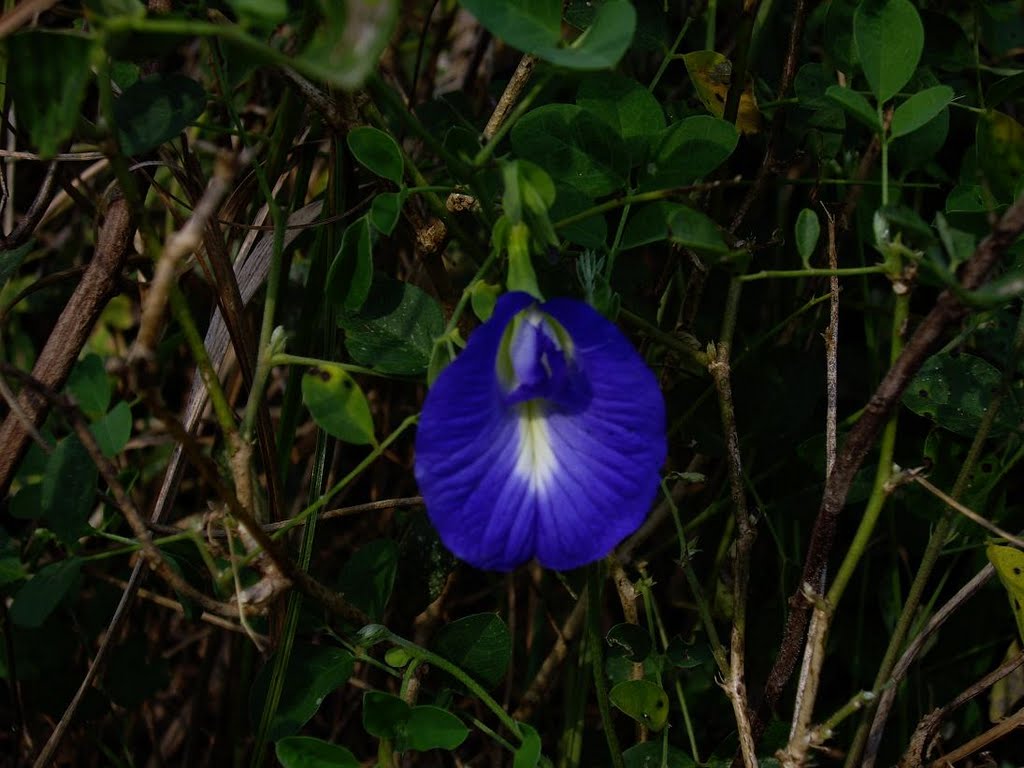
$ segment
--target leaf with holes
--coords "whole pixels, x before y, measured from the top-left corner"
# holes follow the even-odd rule
[[[343,441],[355,444],[372,444],[376,443],[371,412],[364,393],[347,371],[336,365],[322,364],[304,373],[302,380],[303,400],[317,424],[329,434]]]
[[[393,280],[377,279],[359,312],[345,312],[338,315],[338,324],[346,331],[345,347],[355,361],[383,373],[403,375],[419,375],[427,370],[433,349],[434,339],[444,333],[444,322],[440,307],[435,300],[413,285]]]
[[[1012,611],[1015,618],[1020,636],[1024,641],[1024,552],[1009,546],[989,545],[986,550],[988,557],[996,571],[1008,594]]]
[[[927,360],[904,394],[903,403],[912,411],[931,420],[944,429],[969,437],[974,436],[1002,381],[1002,374],[996,367],[979,357],[964,353],[956,354],[940,353]],[[1022,381],[1018,380],[1014,387],[1014,396],[1004,398],[1001,408],[992,426],[991,435],[997,436],[1015,428],[1024,416],[1024,408],[1018,404]]]

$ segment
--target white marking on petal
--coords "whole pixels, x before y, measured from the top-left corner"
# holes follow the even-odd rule
[[[518,434],[519,442],[514,470],[516,475],[527,482],[531,493],[541,493],[545,491],[558,467],[558,462],[552,447],[551,438],[546,419],[543,406],[535,401],[530,401],[523,404],[519,410]]]

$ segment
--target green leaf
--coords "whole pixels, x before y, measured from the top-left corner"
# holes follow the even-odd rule
[[[656,732],[662,730],[667,723],[669,710],[668,696],[661,687],[647,680],[629,680],[616,684],[609,693],[609,701],[624,713],[638,722]]]
[[[607,237],[607,225],[604,215],[600,213],[558,228],[558,235],[564,240],[590,249],[600,249],[604,247]],[[556,198],[549,211],[550,220],[556,222],[591,208],[594,206],[594,201],[573,187],[560,183],[556,187]]]
[[[853,24],[854,38],[859,62],[872,91],[880,103],[885,103],[903,88],[910,79],[918,65],[924,45],[924,32],[921,20],[913,4],[908,0],[862,0],[854,15]]]
[[[385,192],[375,196],[371,204],[369,219],[373,226],[384,235],[390,235],[397,226],[405,196],[400,192]]]
[[[657,242],[669,240],[671,233],[668,220],[685,206],[681,204],[667,201],[657,201],[652,203],[636,206],[626,224],[620,242],[620,249],[624,251]]]
[[[1,290],[7,281],[18,269],[26,257],[32,251],[35,246],[35,240],[30,240],[17,248],[0,251],[0,288]]]
[[[291,736],[278,741],[275,746],[276,757],[284,768],[359,768],[360,763],[348,749],[313,737]]]
[[[400,148],[390,135],[376,128],[361,125],[348,133],[347,142],[354,157],[370,171],[399,185],[403,182],[404,162]]]
[[[130,438],[132,427],[132,416],[131,409],[127,402],[120,401],[106,414],[90,426],[90,430],[97,442],[104,456],[111,458],[122,451]]]
[[[978,120],[976,130],[977,160],[992,188],[995,195],[1001,200],[1009,201],[1013,199],[1015,191],[1024,177],[1024,127],[1012,117],[1003,113],[990,110]]]
[[[972,185],[958,185],[951,190],[946,199],[945,210],[946,214],[959,213],[985,213],[991,211],[991,206],[988,201],[988,197],[980,186]]]
[[[622,141],[604,122],[582,107],[565,104],[551,104],[534,109],[518,121],[511,131],[511,143],[517,154],[542,166],[553,179],[574,187],[582,193],[592,198],[610,194],[624,186],[628,169],[628,155]]]
[[[98,472],[86,449],[75,435],[70,435],[59,442],[48,459],[42,483],[41,508],[50,528],[65,545],[72,545],[88,529],[87,520],[96,503],[95,496]]]
[[[894,112],[890,131],[893,138],[908,134],[925,125],[937,116],[952,100],[954,96],[953,88],[943,85],[939,85],[921,91],[913,95],[906,101],[898,106]]]
[[[806,208],[799,212],[795,225],[795,235],[797,251],[805,268],[809,267],[810,259],[816,248],[820,233],[820,220],[813,210]]]
[[[636,27],[636,12],[629,0],[607,0],[598,8],[591,25],[578,39],[568,46],[561,46],[562,18],[562,0],[461,0],[461,4],[480,21],[485,28],[511,46],[524,52],[533,54],[553,64],[576,70],[591,70],[608,69],[615,66],[629,47]]]
[[[427,705],[413,706],[401,730],[400,736],[396,739],[395,746],[399,751],[424,751],[432,749],[453,750],[461,744],[469,734],[469,730],[457,716],[441,708]]]
[[[327,646],[317,646],[296,642],[292,649],[277,709],[269,729],[268,738],[272,742],[294,734],[316,713],[326,696],[342,686],[352,674],[354,663],[352,655],[343,649]],[[250,701],[253,723],[259,721],[266,698],[273,666],[272,658],[262,668],[254,681]]]
[[[299,70],[328,84],[348,90],[358,88],[374,70],[394,28],[398,12],[398,0],[320,0],[319,5],[324,19],[316,27],[309,45],[294,61]]]
[[[823,37],[825,50],[831,57],[836,68],[848,74],[852,74],[854,67],[857,62],[857,53],[853,37],[853,19],[857,6],[857,0],[830,0],[825,20]]]
[[[379,539],[370,542],[356,551],[343,567],[339,579],[339,589],[351,603],[365,612],[371,621],[378,621],[383,618],[386,606],[392,590],[398,565],[397,546],[391,539]]]
[[[6,42],[8,59],[7,84],[16,109],[19,126],[24,128],[43,158],[52,157],[72,134],[79,116],[86,85],[91,77],[90,63],[96,47],[94,40],[74,34],[56,33],[35,30],[9,37]]]
[[[328,297],[339,310],[357,311],[368,298],[372,283],[373,271],[372,238],[369,217],[363,216],[351,223],[346,229],[342,237],[342,241],[328,273],[326,288]]]
[[[903,404],[912,411],[931,420],[940,427],[966,437],[972,437],[977,431],[983,417],[990,405],[993,394],[1001,386],[1002,374],[996,367],[979,357],[964,353],[940,353],[928,359],[908,387],[903,398]],[[1024,417],[1024,410],[1017,396],[1005,398],[991,431],[993,437],[1015,428]]]
[[[470,301],[474,313],[481,322],[486,322],[492,314],[498,297],[502,293],[501,285],[491,284],[483,280],[476,280],[470,288]]]
[[[378,691],[366,691],[363,696],[362,721],[364,729],[371,735],[379,738],[396,739],[401,735],[403,727],[410,715],[412,708],[402,699],[393,695]]]
[[[355,444],[375,444],[373,419],[364,393],[347,371],[336,365],[322,364],[304,373],[302,380],[303,401],[309,409],[314,421],[327,433],[343,441]]]
[[[485,613],[468,616],[450,623],[443,627],[435,637],[432,646],[434,651],[456,665],[475,679],[489,688],[496,686],[503,678],[511,656],[511,638],[505,623],[495,614]]]
[[[28,574],[21,560],[16,555],[6,556],[0,556],[0,588],[27,578]]]
[[[542,752],[542,741],[536,730],[527,724],[520,723],[519,727],[524,739],[516,750],[514,756],[513,768],[537,768]]]
[[[383,373],[403,375],[419,375],[425,372],[430,361],[434,339],[444,332],[443,316],[437,303],[420,289],[405,282],[378,279],[375,283],[362,309],[357,313],[341,313],[337,322],[346,332],[345,347],[355,361]]]
[[[674,243],[690,248],[702,254],[711,255],[726,255],[730,250],[723,238],[720,229],[712,220],[702,213],[686,206],[681,206],[678,210],[671,214],[668,221],[670,233],[670,240]]]
[[[739,133],[733,124],[705,114],[684,119],[663,131],[646,169],[647,178],[641,184],[641,189],[648,190],[682,186],[704,177],[717,168],[732,154],[738,143]]]
[[[881,132],[881,125],[876,110],[872,107],[864,96],[857,92],[841,86],[833,85],[826,90],[826,97],[838,104],[844,111],[876,133]]]
[[[615,73],[594,75],[584,80],[579,89],[576,100],[577,105],[589,111],[606,123],[624,140],[632,161],[636,163],[643,159],[649,145],[658,132],[666,127],[664,114],[660,104],[646,87],[637,81]]]
[[[691,757],[681,750],[671,745],[663,745],[655,740],[637,744],[624,752],[622,756],[626,768],[696,768],[696,764]],[[760,763],[764,767],[764,760]]]
[[[76,557],[69,559],[47,565],[41,569],[21,587],[14,597],[9,613],[11,621],[18,626],[28,628],[39,628],[63,600],[78,585],[82,561]]]
[[[142,154],[177,136],[181,131],[200,116],[205,109],[206,93],[199,83],[181,74],[174,73],[167,75],[152,75],[141,79],[124,91],[114,105],[114,114],[122,151],[128,155]]]
[[[102,359],[98,355],[90,354],[76,364],[68,379],[67,388],[81,409],[93,420],[101,418],[106,412],[109,405],[112,393],[112,387]]]

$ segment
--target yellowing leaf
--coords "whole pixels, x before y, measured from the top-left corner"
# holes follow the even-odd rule
[[[710,113],[719,118],[723,117],[732,75],[732,66],[729,60],[717,52],[704,50],[692,52],[683,56],[684,62],[699,99]],[[736,126],[745,134],[758,133],[761,128],[761,116],[752,87],[752,83],[749,79],[740,97]]]
[[[990,722],[998,723],[1011,713],[1017,703],[1024,695],[1024,668],[1018,666],[1014,671],[994,684],[990,692],[989,709],[988,713]],[[1015,640],[1008,649],[1003,661],[1007,662],[1016,657],[1020,654],[1020,646]]]
[[[1008,593],[1012,610],[1015,617],[1020,635],[1024,639],[1024,552],[1009,546],[989,545],[986,551],[988,556]]]

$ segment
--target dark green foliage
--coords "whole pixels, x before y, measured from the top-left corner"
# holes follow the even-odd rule
[[[805,644],[793,618],[827,598],[829,622],[810,727],[829,721],[801,765],[929,765],[1020,709],[1008,680],[943,715],[938,738],[910,754],[918,724],[1014,655],[1018,555],[1002,548],[1024,527],[1024,323],[1024,253],[1015,204],[1024,189],[1024,15],[1017,0],[969,3],[871,0],[788,2],[665,3],[660,0],[256,1],[177,3],[167,16],[136,0],[65,2],[6,28],[1,66],[6,89],[0,256],[0,601],[0,752],[26,764],[385,766],[491,765],[680,768],[731,766],[740,744],[734,706],[728,696],[732,628],[742,617],[745,682],[758,764],[774,767],[789,744],[797,670],[759,712],[765,681],[788,649],[799,664]],[[669,454],[648,524],[585,574],[524,567],[509,575],[475,572],[445,549],[418,494],[414,438],[425,393],[492,313],[500,294],[515,287],[589,302],[625,332],[656,375],[667,405]],[[1003,569],[925,639],[922,628],[987,565],[990,551]],[[1024,743],[1016,731],[984,745],[993,766],[1019,765]],[[838,283],[835,400],[830,406],[828,382],[832,278]],[[865,740],[880,697],[892,696],[878,742]],[[918,648],[899,681],[884,662]],[[756,535],[748,541],[735,502],[742,500]],[[103,663],[79,700],[74,695],[97,658]],[[458,462],[491,461],[464,449]],[[803,570],[820,555],[825,575]],[[825,426],[834,407],[836,446]]]

